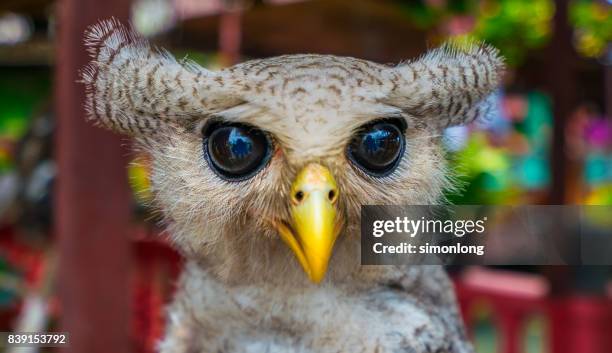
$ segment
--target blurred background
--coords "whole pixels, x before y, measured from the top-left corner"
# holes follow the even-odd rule
[[[150,200],[147,156],[130,151],[130,142],[86,124],[83,118],[83,87],[76,82],[78,71],[88,60],[81,41],[85,27],[109,16],[133,23],[137,31],[180,58],[186,57],[208,68],[220,68],[252,58],[304,52],[355,56],[387,64],[414,58],[450,37],[469,35],[498,46],[510,66],[497,97],[497,108],[485,124],[448,129],[445,133],[449,159],[464,190],[446,195],[456,204],[569,204],[612,205],[612,1],[600,0],[412,0],[249,0],[1,0],[0,5],[0,331],[70,331],[72,352],[152,352],[164,328],[164,305],[170,300],[182,258],[170,249],[156,216],[145,206]],[[610,267],[557,267],[451,268],[465,320],[478,352],[612,353],[612,285]],[[18,352],[51,352],[60,350],[27,348]]]

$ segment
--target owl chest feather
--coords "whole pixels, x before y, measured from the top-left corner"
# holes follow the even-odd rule
[[[187,269],[176,298],[170,309],[167,337],[161,344],[161,353],[196,352],[306,352],[408,352],[412,353],[429,352],[470,352],[470,348],[457,328],[458,317],[452,308],[423,298],[421,293],[411,293],[397,285],[378,285],[367,287],[350,283],[292,288],[269,287],[264,285],[234,286],[225,286],[208,276],[203,269]]]

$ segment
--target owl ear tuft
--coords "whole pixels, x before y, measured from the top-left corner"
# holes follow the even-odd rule
[[[446,43],[440,47],[429,52],[417,60],[401,64],[394,68],[401,78],[400,87],[390,100],[416,119],[420,124],[431,126],[436,129],[442,129],[449,126],[467,124],[486,115],[492,104],[491,96],[498,86],[502,77],[505,65],[497,49],[483,43],[470,40],[454,40]]]
[[[195,119],[236,104],[237,98],[228,92],[218,74],[207,70],[192,62],[179,62],[167,52],[154,48],[132,29],[123,25],[114,18],[102,21],[88,29],[85,34],[85,45],[92,58],[91,62],[81,70],[81,82],[85,84],[86,94],[85,104],[89,119],[102,126],[118,132],[134,136],[149,136],[161,133],[182,124],[187,125]]]

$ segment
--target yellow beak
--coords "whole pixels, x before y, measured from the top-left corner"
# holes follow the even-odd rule
[[[336,209],[335,204],[338,197],[337,185],[330,171],[320,164],[312,163],[302,169],[298,174],[292,186],[291,195],[291,212],[292,222],[291,227],[281,223],[275,223],[281,237],[292,250],[311,281],[318,283],[324,278],[335,241],[340,227],[336,219]]]

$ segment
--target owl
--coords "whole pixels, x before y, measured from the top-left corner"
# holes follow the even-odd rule
[[[166,334],[159,344],[159,352],[381,352],[471,352],[457,308],[453,287],[443,269],[437,266],[361,266],[360,261],[360,206],[380,204],[428,205],[441,202],[443,191],[452,185],[441,142],[443,128],[472,122],[486,112],[490,96],[500,81],[504,65],[496,49],[480,43],[448,43],[416,59],[395,65],[383,65],[355,58],[324,55],[289,55],[245,62],[215,72],[187,60],[176,60],[167,52],[153,47],[129,28],[111,18],[88,29],[85,43],[93,59],[80,75],[87,91],[86,106],[89,119],[98,125],[132,137],[140,149],[152,155],[151,181],[157,209],[162,213],[174,244],[187,260],[173,301],[169,306]]]

